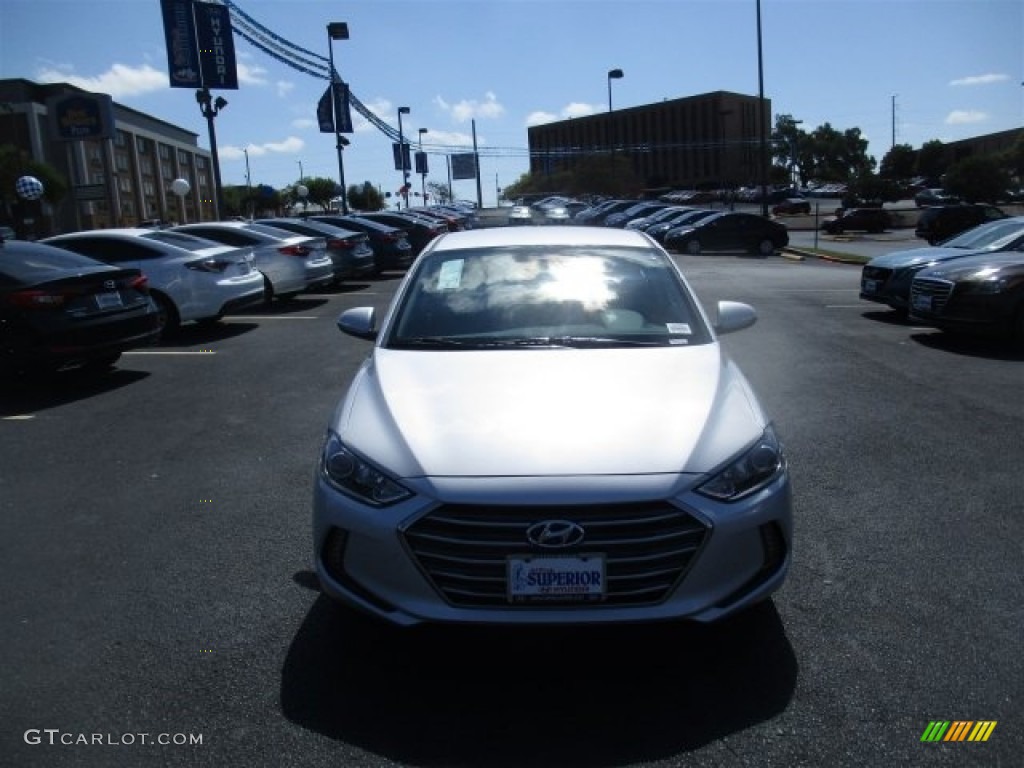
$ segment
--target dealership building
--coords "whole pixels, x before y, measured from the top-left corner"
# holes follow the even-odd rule
[[[637,176],[647,188],[691,189],[705,187],[722,188],[758,184],[760,179],[761,139],[771,134],[771,100],[724,91],[670,100],[534,126],[528,129],[531,175],[545,175],[574,169],[584,158],[619,153],[629,158]]]
[[[40,237],[57,232],[109,227],[133,226],[150,219],[182,222],[215,219],[213,170],[210,151],[198,147],[198,134],[113,102],[108,96],[89,93],[65,83],[39,84],[23,79],[0,79],[0,144],[14,144],[20,157],[49,165],[68,182],[68,193],[62,202],[52,208],[44,202],[39,211],[41,220],[33,222],[34,235]],[[187,183],[188,192],[180,196],[171,191],[176,179]],[[19,205],[5,193],[5,209]],[[4,218],[17,218],[13,210],[3,210]],[[61,108],[60,116],[51,112]]]

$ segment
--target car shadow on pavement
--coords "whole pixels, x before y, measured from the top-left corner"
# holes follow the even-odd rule
[[[516,628],[435,626],[401,630],[364,617],[320,595],[293,641],[282,669],[281,706],[285,717],[302,727],[401,763],[446,766],[612,766],[661,759],[696,749],[784,712],[794,692],[799,666],[778,614],[771,601],[711,627],[678,623],[601,627]]]
[[[276,299],[269,303],[254,304],[240,309],[235,313],[226,315],[224,320],[232,320],[233,316],[243,317],[273,316],[277,315],[298,314],[312,311],[328,303],[328,299],[300,296],[284,300]]]
[[[922,332],[912,334],[911,339],[923,346],[963,356],[995,360],[1016,361],[1024,361],[1024,347],[1018,345],[1016,349],[1009,340],[976,335],[949,333],[936,330],[928,332],[921,328]]]
[[[0,382],[0,418],[14,418],[93,397],[97,395],[131,385],[150,376],[149,372],[133,370],[118,367],[108,371],[90,372],[69,370],[47,375],[35,375],[13,376]],[[119,365],[127,364],[123,360]]]
[[[222,321],[210,324],[186,324],[161,337],[159,344],[160,348],[191,348],[229,339],[251,332],[259,327],[257,323],[235,320],[227,315]]]

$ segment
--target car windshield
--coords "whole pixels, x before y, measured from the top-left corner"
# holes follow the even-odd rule
[[[553,247],[531,246],[436,251],[423,260],[411,277],[385,347],[408,349],[476,349],[498,347],[576,346],[580,347],[693,345],[711,342],[711,335],[685,284],[662,255],[652,249],[624,247]]]
[[[1009,219],[992,222],[969,230],[943,243],[943,247],[949,247],[973,250],[984,250],[997,251],[1010,245],[1015,240],[1024,235],[1024,219]]]

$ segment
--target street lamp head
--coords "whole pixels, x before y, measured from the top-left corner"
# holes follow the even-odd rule
[[[333,40],[345,40],[349,39],[349,32],[347,23],[343,22],[332,22],[327,25],[328,36]]]
[[[227,100],[220,96],[218,96],[214,102],[214,107],[218,110],[222,109],[228,104]]]
[[[615,68],[609,71],[608,74],[608,79],[620,79],[624,77],[624,73],[622,69]]]
[[[204,89],[199,89],[195,92],[195,96],[197,103],[201,105],[205,103],[208,104],[210,100],[210,94],[208,90]]]
[[[346,137],[342,136],[339,135],[339,143],[343,146],[349,146],[350,142]]]
[[[419,128],[418,131],[419,134],[425,134],[429,132],[428,129],[424,128]]]
[[[398,110],[398,114],[410,114],[410,108],[408,107],[399,107]]]

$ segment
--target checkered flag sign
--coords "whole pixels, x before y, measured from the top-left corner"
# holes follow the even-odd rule
[[[19,198],[26,200],[38,200],[43,196],[44,190],[43,184],[37,178],[30,176],[24,176],[17,179],[16,184],[16,192]]]

